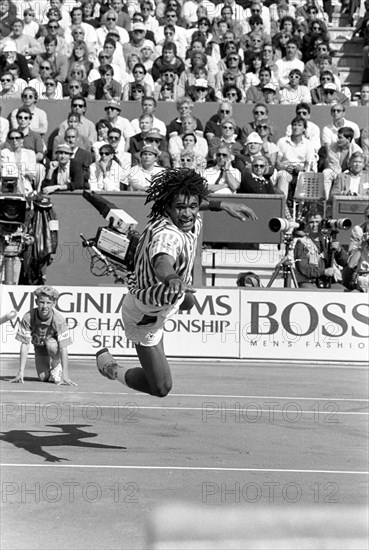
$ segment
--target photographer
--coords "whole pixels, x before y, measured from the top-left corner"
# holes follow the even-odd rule
[[[177,312],[179,308],[189,310],[193,304],[192,273],[197,247],[197,241],[202,226],[200,210],[224,211],[243,222],[246,218],[257,219],[255,214],[247,205],[209,198],[209,189],[204,179],[192,169],[169,169],[155,177],[148,191],[147,202],[153,202],[150,220],[140,238],[135,256],[135,268],[128,281],[129,292],[124,298],[122,314],[127,338],[134,343],[142,368],[127,368],[117,362],[105,347],[97,353],[97,366],[102,375],[126,385],[134,390],[161,397],[166,396],[170,390],[172,385],[170,366],[165,355],[163,343],[163,327],[166,320]]]
[[[322,230],[322,223],[323,219],[316,209],[312,209],[307,215],[306,220],[306,235],[298,239],[295,246],[294,253],[296,272],[296,276],[299,288],[307,289],[326,288],[330,288],[343,291],[341,272],[338,266],[346,266],[348,255],[338,241],[328,242],[329,240]]]
[[[365,220],[362,224],[354,226],[351,233],[349,248],[349,255],[347,265],[343,271],[343,284],[350,290],[357,290],[361,292],[369,293],[369,204],[364,211]]]

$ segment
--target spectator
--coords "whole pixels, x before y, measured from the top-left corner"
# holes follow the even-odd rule
[[[140,156],[140,164],[133,167],[131,169],[128,176],[129,191],[146,191],[150,185],[153,177],[163,171],[162,167],[158,166],[157,162],[160,152],[154,145],[146,145],[141,149]]]
[[[42,52],[42,47],[40,43],[34,38],[30,36],[23,33],[24,26],[24,22],[20,19],[15,19],[12,24],[11,28],[11,32],[7,38],[0,40],[0,47],[8,41],[8,38],[16,43],[16,51],[20,54],[26,56],[31,56],[33,57]]]
[[[45,83],[52,78],[52,66],[50,60],[43,60],[39,67],[40,69],[40,76],[36,78],[31,79],[28,85],[37,90],[38,96],[42,98],[46,96],[46,87]],[[58,82],[56,88],[55,92],[57,99],[63,99],[63,93],[62,86],[60,82]]]
[[[222,119],[220,123],[221,133],[220,137],[213,137],[209,142],[209,157],[210,161],[216,161],[216,153],[221,146],[222,148],[226,147],[230,150],[232,155],[232,160],[236,156],[241,153],[242,149],[241,143],[237,141],[237,127],[236,123],[234,119],[230,117]]]
[[[45,61],[49,62],[51,66],[51,72],[50,76],[54,78],[57,82],[64,83],[67,77],[68,67],[68,58],[64,55],[60,55],[56,53],[57,43],[56,37],[50,35],[45,37],[44,43],[45,53],[42,53],[36,56],[31,71],[30,70],[32,78],[39,78],[42,73],[42,67]]]
[[[130,153],[125,150],[125,141],[122,137],[121,129],[113,127],[108,132],[108,142],[113,148],[115,152],[115,156],[119,161],[121,165],[125,170],[132,165],[132,157]]]
[[[178,163],[180,153],[186,146],[183,140],[185,135],[191,134],[195,134],[196,138],[196,141],[193,147],[193,149],[196,155],[206,159],[208,155],[208,144],[205,138],[196,134],[196,129],[197,123],[195,117],[188,115],[182,118],[182,127],[181,131],[179,135],[177,134],[170,137],[168,146],[168,150],[172,161]]]
[[[323,171],[325,196],[328,200],[333,180],[341,173],[349,168],[349,158],[356,152],[362,153],[361,148],[354,142],[354,130],[349,127],[341,127],[337,133],[337,141],[328,147],[327,161],[326,162],[327,166]]]
[[[233,105],[226,101],[222,101],[219,105],[217,113],[210,118],[206,124],[205,131],[205,136],[209,144],[213,138],[216,137],[221,138],[221,124],[224,119],[229,118],[233,118]],[[240,133],[240,129],[237,125],[236,131],[237,139],[239,138]]]
[[[1,43],[0,50],[0,75],[7,71],[9,66],[15,63],[17,63],[19,67],[19,77],[28,82],[30,75],[28,64],[26,58],[22,55],[17,52],[17,48],[16,43],[12,40],[8,39],[3,43]]]
[[[255,85],[251,85],[247,91],[246,96],[246,103],[255,103],[264,102],[265,97],[264,94],[265,90],[269,84],[272,84],[272,73],[270,68],[262,66],[259,72],[259,83]],[[275,98],[279,103],[280,97],[280,92],[276,87],[275,94]]]
[[[369,174],[367,170],[365,170],[366,166],[366,162],[365,155],[358,151],[350,156],[348,163],[348,169],[344,171],[335,178],[332,187],[330,196],[339,195],[357,196],[361,198],[368,198],[369,194]]]
[[[269,178],[264,177],[269,167],[267,159],[263,158],[262,156],[258,156],[252,161],[250,170],[243,173],[240,185],[236,193],[265,194],[278,194],[278,190],[274,187]]]
[[[22,107],[18,110],[16,115],[17,127],[23,135],[23,143],[22,147],[29,150],[33,151],[35,153],[37,162],[42,162],[44,158],[45,149],[45,145],[42,138],[40,134],[35,132],[31,130],[30,126],[32,118],[32,114],[30,110],[26,107]]]
[[[262,139],[258,132],[251,132],[248,136],[244,147],[237,156],[234,165],[239,169],[241,173],[251,172],[253,161],[261,157],[267,161],[267,168],[264,172],[264,176],[270,178],[274,171],[274,167],[267,157],[265,153],[266,148]],[[276,161],[274,157],[274,165]]]
[[[20,99],[21,91],[16,88],[14,75],[9,71],[3,73],[0,78],[0,100],[5,101],[8,99]]]
[[[92,145],[93,160],[96,161],[100,160],[99,149],[100,151],[101,146],[105,144],[105,145],[109,143],[108,140],[108,132],[112,129],[112,125],[110,123],[107,119],[100,119],[96,124],[97,141]]]
[[[37,173],[36,164],[36,156],[34,151],[24,148],[23,137],[23,133],[18,129],[12,129],[8,133],[7,140],[8,147],[1,149],[1,176],[8,176],[17,177],[18,183],[18,192],[25,197],[32,195],[41,182],[36,180]]]
[[[70,127],[68,127],[66,131],[64,136],[64,140],[70,147],[72,151],[72,158],[82,165],[82,169],[84,180],[85,187],[88,188],[89,172],[89,168],[92,162],[92,156],[89,150],[84,149],[78,145],[78,140],[79,136],[78,129]]]
[[[42,136],[47,133],[48,127],[48,122],[47,115],[45,111],[35,106],[37,102],[39,97],[37,91],[32,87],[27,86],[23,91],[21,98],[23,107],[27,107],[30,111],[32,115],[30,129],[38,133]],[[10,124],[13,129],[17,127],[16,115],[19,109],[14,109],[10,116]]]
[[[176,45],[172,42],[165,42],[163,48],[162,55],[155,59],[152,68],[152,77],[156,82],[165,69],[171,68],[179,78],[181,74],[185,69],[185,66],[181,58],[177,56],[177,49]]]
[[[291,121],[292,132],[290,137],[283,137],[278,140],[277,145],[279,151],[276,163],[276,167],[278,171],[277,178],[277,186],[285,195],[289,200],[290,183],[296,183],[298,174],[303,171],[316,171],[317,168],[314,148],[311,142],[305,137],[305,133],[307,126],[307,121],[301,117],[296,117]]]
[[[108,33],[114,30],[119,33],[119,41],[122,45],[129,42],[129,35],[126,29],[118,26],[117,24],[118,16],[114,10],[110,9],[104,13],[101,18],[101,26],[96,30],[98,46],[99,50],[103,48],[106,37]]]
[[[242,127],[240,139],[241,143],[245,143],[248,135],[252,132],[255,132],[257,124],[269,118],[269,111],[267,105],[264,103],[256,103],[253,109],[253,118],[255,119],[247,123]],[[273,135],[273,128],[271,128],[271,132]]]
[[[276,163],[278,155],[278,148],[276,144],[272,141],[273,133],[272,125],[268,119],[264,119],[257,123],[255,128],[257,133],[262,140],[262,144],[261,151],[262,155],[268,160],[270,167],[268,173],[269,177],[274,175]]]
[[[321,146],[320,131],[320,127],[311,121],[311,107],[309,103],[302,102],[296,105],[296,116],[306,119],[307,125],[305,133],[305,137],[310,140],[314,147],[315,152],[318,153]],[[292,132],[291,124],[288,124],[286,131],[286,136],[291,136]]]
[[[108,65],[104,65],[99,67],[100,78],[92,82],[89,87],[87,99],[92,100],[101,100],[101,99],[109,101],[120,101],[122,94],[122,88],[120,84],[113,78],[114,72],[112,66]]]
[[[7,135],[9,130],[9,121],[5,118],[0,116],[0,149],[3,148],[4,143],[5,145]],[[1,116],[2,107],[0,103],[0,114]]]
[[[24,30],[23,31],[25,35],[28,35],[34,38],[35,38],[37,34],[39,29],[39,25],[36,21],[35,18],[36,14],[34,10],[32,8],[28,8],[24,10],[23,15]]]
[[[167,134],[169,138],[175,135],[179,135],[183,133],[182,122],[184,118],[190,115],[192,116],[193,102],[190,98],[186,96],[177,100],[176,105],[177,112],[179,113],[179,117],[171,121],[167,127]],[[195,130],[197,134],[203,136],[203,128],[202,124],[200,120],[196,118],[196,128]]]
[[[166,149],[166,146],[164,138],[157,129],[151,129],[142,136],[142,140],[139,144],[132,161],[132,165],[140,164],[141,158],[140,154],[142,149],[147,145],[152,145],[159,150],[159,154],[157,158],[156,163],[160,166],[167,168],[171,168],[171,163],[169,155]]]
[[[126,84],[123,89],[123,93],[122,97],[123,101],[127,101],[131,99],[131,90],[133,84],[139,84],[143,87],[145,96],[151,96],[153,92],[153,88],[154,84],[144,65],[141,63],[136,63],[134,67],[132,72],[134,81]],[[152,82],[152,85],[151,85],[147,82]]]
[[[85,116],[87,109],[87,103],[85,98],[83,97],[74,96],[71,101],[71,113],[77,113],[80,117],[80,124],[78,129],[80,136],[87,138],[91,146],[96,140],[96,132],[94,123]],[[59,125],[59,131],[58,135],[63,137],[69,121],[65,120]]]
[[[221,92],[220,99],[228,102],[233,104],[234,103],[239,103],[244,102],[242,91],[238,88],[236,84],[232,85],[233,84],[225,84],[222,89]]]
[[[124,150],[127,151],[129,150],[129,142],[130,138],[134,135],[134,131],[130,122],[128,119],[121,116],[120,115],[122,109],[119,102],[111,101],[106,104],[105,109],[106,117],[109,121],[113,128],[118,128],[120,131],[124,139]]]
[[[302,85],[302,72],[298,69],[293,69],[289,74],[289,83],[281,90],[280,97],[280,103],[284,105],[297,104],[303,102],[307,103],[311,103],[311,97],[309,89],[307,86]]]
[[[240,171],[231,165],[232,159],[231,152],[228,147],[221,146],[216,153],[216,165],[206,169],[204,173],[204,176],[208,183],[208,186],[211,192],[215,194],[235,194],[240,185],[241,177]]]
[[[62,143],[57,146],[56,153],[56,160],[51,161],[47,170],[46,176],[42,184],[42,192],[45,194],[51,194],[60,191],[68,191],[81,190],[86,188],[84,182],[82,166],[81,164],[72,158],[73,151],[69,145],[64,143]]]
[[[142,114],[149,114],[153,116],[153,128],[158,129],[161,135],[166,136],[167,129],[165,124],[162,120],[158,119],[155,115],[157,104],[156,100],[152,97],[143,97],[141,102],[142,108]],[[139,118],[136,118],[130,121],[135,134],[139,133],[140,129],[139,122]]]
[[[328,125],[323,127],[322,132],[322,146],[331,146],[332,144],[337,142],[338,130],[344,127],[351,127],[354,131],[354,140],[358,140],[360,136],[360,132],[359,127],[356,123],[348,120],[344,117],[345,111],[345,106],[339,103],[331,106],[330,113],[332,117],[332,122]]]
[[[75,112],[72,112],[68,114],[66,127],[65,132],[68,128],[76,129],[78,132],[78,137],[76,143],[77,146],[89,151],[91,147],[89,139],[84,135],[80,133],[81,123],[81,118],[79,114]],[[51,157],[54,161],[56,158],[56,149],[60,144],[65,143],[64,138],[65,133],[63,134],[59,134],[54,138],[53,143]]]
[[[89,188],[94,191],[113,191],[117,192],[124,191],[127,185],[127,178],[131,164],[123,163],[123,164],[119,161],[114,149],[111,145],[107,144],[101,146],[99,152],[100,160],[94,162],[90,167]]]
[[[289,76],[290,72],[294,69],[299,69],[303,74],[304,68],[304,64],[298,57],[298,47],[295,39],[289,39],[286,46],[286,54],[284,58],[276,60],[276,64],[278,68],[278,72],[279,86],[282,88],[286,86],[289,82]]]
[[[335,103],[348,104],[349,102],[347,96],[342,93],[338,91],[337,85],[335,83],[335,78],[332,72],[328,70],[324,70],[320,75],[319,80],[319,86],[315,87],[310,90],[312,100],[312,104],[331,104]]]

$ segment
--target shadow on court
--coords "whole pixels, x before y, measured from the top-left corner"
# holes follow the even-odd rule
[[[90,427],[90,425],[76,424],[65,424],[63,425],[48,425],[47,427],[54,428],[58,428],[61,432],[52,432],[40,430],[12,430],[1,435],[0,440],[7,442],[34,455],[44,458],[46,462],[54,462],[69,461],[69,459],[61,458],[45,450],[45,448],[58,446],[69,447],[78,447],[94,449],[125,450],[127,447],[107,445],[84,440],[88,438],[96,437],[100,434],[87,432],[82,429]],[[33,435],[37,433],[49,434],[43,436]],[[51,432],[58,435],[49,435]]]

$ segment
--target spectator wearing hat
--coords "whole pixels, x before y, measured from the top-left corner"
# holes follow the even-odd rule
[[[157,102],[154,97],[148,97],[144,96],[141,101],[142,114],[149,114],[153,116],[153,128],[157,128],[161,134],[161,135],[166,136],[167,130],[165,123],[161,120],[156,117],[155,113],[157,106]],[[140,132],[139,118],[136,118],[130,121],[133,129],[136,134]]]
[[[265,177],[270,167],[267,159],[261,155],[256,155],[251,162],[249,169],[242,172],[242,176],[240,186],[237,191],[237,193],[255,194],[278,194],[282,193],[271,183],[270,177]]]
[[[116,155],[116,152],[111,144],[103,144],[99,150],[99,155],[100,159],[91,164],[89,178],[89,188],[94,191],[113,191],[118,192],[126,190],[127,186],[127,179],[131,166],[131,162],[121,162]]]
[[[214,102],[215,100],[215,94],[214,89],[209,87],[208,82],[205,78],[199,78],[195,80],[194,85],[189,87],[188,91],[188,95],[195,103],[199,103]]]
[[[221,147],[227,147],[231,151],[233,158],[238,156],[242,151],[242,147],[241,143],[237,141],[237,133],[236,135],[237,127],[236,123],[233,118],[230,117],[222,119],[220,123],[221,133],[221,137],[213,137],[209,142],[209,157],[210,161],[216,161],[216,154],[217,150]]]
[[[124,139],[124,150],[127,151],[129,150],[129,140],[135,133],[130,122],[127,118],[121,117],[120,114],[122,109],[120,103],[115,101],[109,101],[104,108],[106,115],[107,120],[109,121],[113,128],[118,128],[120,131]]]
[[[338,91],[336,83],[331,83],[327,82],[329,83],[324,84],[320,102],[316,103],[319,105],[333,105],[337,103],[344,105],[349,105],[349,98],[343,93]]]
[[[1,43],[0,48],[0,77],[3,72],[8,70],[8,66],[17,63],[19,67],[19,77],[28,82],[30,77],[30,73],[26,57],[17,52],[17,47],[15,42],[7,37],[7,40]]]
[[[155,44],[157,44],[157,31],[155,30],[159,27],[159,23],[156,19],[155,23],[153,26],[157,28],[154,30],[150,28],[150,24],[147,24],[144,14],[138,11],[135,11],[132,16],[131,23],[132,25],[136,23],[145,23],[146,33],[144,38],[151,41]]]
[[[298,69],[293,69],[289,74],[288,78],[290,82],[285,86],[284,86],[280,93],[280,104],[286,105],[297,104],[303,102],[307,103],[311,103],[311,97],[310,92],[308,87],[302,84],[302,72]]]
[[[160,134],[159,130],[151,128],[150,130],[142,134],[142,141],[138,145],[138,150],[133,154],[132,159],[132,165],[140,164],[140,154],[142,149],[147,145],[153,145],[159,150],[159,154],[156,161],[158,165],[167,168],[171,167],[171,163],[169,155],[167,151],[164,137]],[[130,152],[132,153],[132,149]]]
[[[255,159],[260,157],[265,159],[267,166],[263,173],[263,175],[269,179],[274,171],[274,165],[271,160],[271,156],[269,153],[269,148],[265,146],[263,139],[258,132],[251,132],[247,137],[245,144],[236,158],[234,164],[240,171],[242,174],[246,172],[250,173],[252,168],[252,164]]]
[[[156,49],[154,44],[152,41],[145,39],[140,49],[140,55],[142,64],[146,67],[146,71],[151,72],[154,60],[155,60],[156,56]]]
[[[141,49],[146,39],[145,37],[146,33],[146,27],[144,22],[136,22],[138,23],[133,23],[131,32],[130,33],[130,39],[128,43],[123,44],[123,53],[126,63],[128,58],[132,53],[134,53],[140,56],[141,54]]]
[[[215,194],[232,194],[236,193],[241,181],[241,175],[240,171],[232,166],[232,154],[229,148],[222,145],[216,152],[215,158],[216,162],[215,166],[210,167],[205,170],[204,176],[208,183],[208,186],[211,192]]]
[[[139,165],[133,166],[130,171],[128,177],[128,189],[132,191],[146,191],[151,184],[152,180],[152,177],[162,172],[165,168],[158,166],[158,160],[160,153],[158,148],[152,144],[147,144],[140,150],[140,161]]]
[[[270,82],[271,83],[267,84],[263,87],[262,94],[263,92],[263,97],[262,101],[267,105],[272,104],[279,104],[280,100],[277,97],[277,93],[279,96],[279,91],[277,86],[274,84]]]
[[[72,158],[73,152],[72,148],[67,143],[60,143],[56,149],[56,160],[51,161],[47,169],[46,176],[42,184],[42,192],[45,194],[51,194],[60,191],[68,191],[81,190],[85,188],[82,168],[81,164]]]
[[[87,138],[91,147],[96,141],[97,137],[96,133],[95,124],[85,116],[87,109],[87,103],[85,98],[81,96],[74,96],[71,100],[71,112],[79,115],[80,119],[80,123],[78,128],[80,136]],[[58,135],[64,137],[65,131],[69,124],[68,120],[64,120],[60,125]]]
[[[120,101],[122,94],[122,88],[121,84],[113,78],[114,73],[113,68],[109,65],[105,65],[99,67],[100,78],[92,82],[89,87],[87,99],[92,100],[94,99],[99,100],[116,101]]]

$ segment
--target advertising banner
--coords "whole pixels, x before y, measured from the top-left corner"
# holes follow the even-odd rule
[[[175,357],[212,357],[239,358],[239,289],[200,289],[194,294],[195,304],[191,312],[180,312],[166,322],[164,339],[166,354]],[[56,309],[65,317],[70,328],[73,343],[69,348],[69,353],[79,355],[93,355],[102,347],[107,347],[115,355],[136,356],[133,344],[126,340],[121,315],[121,307],[126,291],[124,287],[55,287],[60,294]],[[18,353],[20,345],[15,339],[18,325],[24,314],[35,306],[33,291],[36,287],[3,285],[1,295],[1,315],[12,310],[17,311],[17,317],[1,326],[1,348],[3,353]]]
[[[265,289],[250,291],[240,290],[240,357],[250,359],[276,359],[334,361],[362,361],[368,364],[369,352],[369,308],[368,295],[362,293],[289,291],[271,291]]]

